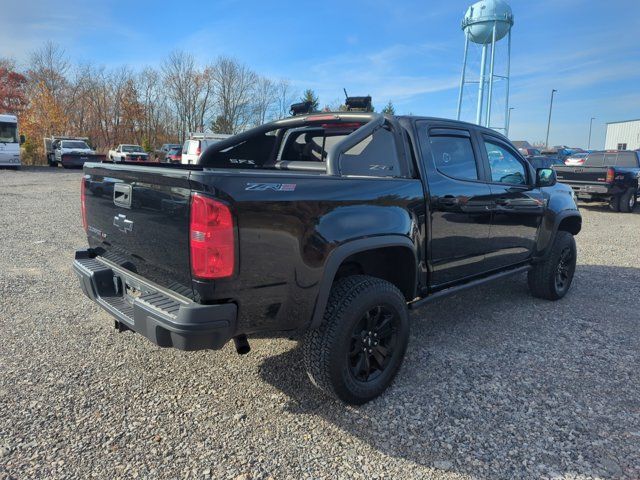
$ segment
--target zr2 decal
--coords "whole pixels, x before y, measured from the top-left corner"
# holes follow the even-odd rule
[[[245,190],[248,191],[252,190],[255,191],[265,191],[269,190],[283,192],[294,191],[296,187],[296,184],[267,183],[247,183]]]

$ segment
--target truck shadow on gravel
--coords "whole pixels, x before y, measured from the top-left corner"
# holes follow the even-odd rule
[[[304,373],[300,347],[263,361],[260,376],[289,397],[285,409],[292,414],[317,416],[385,454],[427,466],[482,478],[532,478],[579,475],[604,478],[640,478],[640,401],[638,394],[640,371],[637,302],[640,269],[579,264],[571,292],[558,303],[531,298],[524,277],[461,293],[412,314],[412,333],[407,357],[393,387],[377,400],[361,407],[348,407],[317,392]]]
[[[585,210],[592,211],[596,212],[609,213],[613,215],[628,215],[628,213],[615,212],[611,210],[607,203],[589,203],[579,202],[578,205],[581,210]],[[640,216],[640,206],[637,206],[632,213]]]

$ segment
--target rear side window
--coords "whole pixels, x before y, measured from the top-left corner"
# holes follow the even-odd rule
[[[476,160],[474,154],[470,138],[446,135],[448,136],[430,136],[429,138],[432,154],[437,170],[450,177],[463,180],[479,180]]]
[[[340,171],[342,175],[376,176],[379,177],[397,177],[402,175],[401,173],[393,133],[384,128],[380,128],[340,156]]]

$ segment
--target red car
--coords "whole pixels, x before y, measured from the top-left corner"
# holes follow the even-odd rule
[[[168,163],[181,163],[182,155],[182,148],[180,145],[179,147],[173,148],[168,151],[165,157],[165,162]]]

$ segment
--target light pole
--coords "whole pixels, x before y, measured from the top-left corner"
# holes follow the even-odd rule
[[[510,123],[511,115],[511,111],[516,108],[514,107],[509,107],[508,109],[506,123],[505,132],[505,136],[507,136],[508,138]]]
[[[550,125],[552,110],[553,104],[554,94],[558,92],[556,89],[553,89],[551,93],[551,97],[550,104],[548,120],[547,131],[546,135],[545,148],[548,148]]]
[[[593,120],[597,117],[591,117],[590,120],[589,132],[588,141],[588,146],[587,150],[590,150],[591,138],[592,130],[592,126]]]

